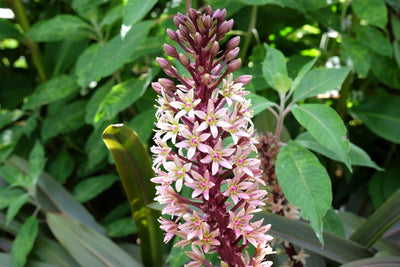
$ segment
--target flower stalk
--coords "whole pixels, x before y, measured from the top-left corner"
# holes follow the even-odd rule
[[[260,160],[256,158],[256,142],[252,119],[251,101],[244,98],[248,93],[243,87],[250,82],[251,76],[247,75],[239,76],[234,80],[232,73],[241,67],[241,60],[236,58],[239,52],[240,37],[234,37],[225,44],[225,49],[221,49],[220,42],[233,27],[233,20],[226,21],[226,10],[213,10],[208,6],[203,14],[190,8],[187,16],[180,13],[173,19],[178,31],[167,30],[168,36],[182,48],[185,53],[179,53],[174,46],[165,43],[163,52],[175,59],[186,69],[190,76],[180,75],[170,61],[164,58],[157,58],[157,62],[168,76],[174,80],[163,78],[152,84],[153,89],[159,94],[158,103],[155,144],[151,149],[153,153],[153,168],[157,176],[151,180],[156,184],[157,195],[156,200],[165,205],[161,213],[171,215],[170,220],[162,216],[159,220],[162,229],[166,232],[164,241],[168,242],[175,236],[181,237],[175,246],[192,245],[192,251],[186,254],[193,260],[186,266],[213,266],[206,258],[206,254],[218,253],[222,266],[270,266],[273,262],[266,261],[265,256],[273,252],[268,243],[273,238],[266,234],[271,226],[262,224],[263,220],[252,222],[253,215],[266,200],[266,191],[259,189],[259,185],[264,183],[261,177]],[[256,248],[254,254],[250,256],[246,248],[250,244]]]

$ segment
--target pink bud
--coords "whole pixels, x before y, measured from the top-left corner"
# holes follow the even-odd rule
[[[221,11],[222,10],[218,9],[214,11],[213,16],[212,14],[213,19],[218,19],[219,18],[221,14]]]
[[[233,49],[239,46],[240,41],[240,37],[238,36],[237,36],[233,38],[228,41],[226,45],[226,48],[228,51]]]
[[[202,84],[207,85],[209,85],[210,84],[212,79],[211,80],[211,75],[207,73],[201,76],[201,80]]]
[[[188,37],[189,33],[188,27],[187,29],[183,24],[180,24],[179,26],[179,30],[182,36],[186,38]]]
[[[232,29],[234,22],[233,18],[232,20],[231,18],[227,23],[227,32],[228,32]]]
[[[200,47],[198,48],[202,47],[203,38],[201,34],[198,32],[196,32],[194,38],[194,40],[195,46]]]
[[[162,90],[162,85],[158,82],[152,82],[152,87],[156,93],[161,94]]]
[[[164,52],[169,56],[176,58],[178,57],[178,54],[176,48],[171,45],[167,44],[164,44],[163,49],[164,47]]]
[[[222,36],[226,34],[228,25],[226,21],[222,22],[218,27],[218,33],[221,37]]]
[[[184,23],[184,24],[190,33],[192,33],[192,34],[196,32],[196,29],[194,25],[190,20],[186,20]]]
[[[211,58],[215,58],[219,51],[219,43],[217,41],[213,41],[215,42],[212,45],[209,53],[210,53]]]
[[[178,12],[179,13],[175,16],[173,20],[175,25],[179,28],[179,25],[183,24],[186,18],[185,17],[182,13]]]
[[[212,25],[212,20],[211,16],[207,15],[204,20],[204,25],[208,30]]]
[[[190,66],[190,60],[185,54],[181,53],[179,55],[179,60],[184,67],[188,69]]]
[[[207,5],[209,6],[206,7],[205,14],[208,15],[212,16],[213,15],[213,11],[211,7],[212,6]]]
[[[241,59],[239,58],[240,59],[236,59],[230,62],[227,67],[227,71],[229,72],[233,72],[240,68],[241,64]]]
[[[194,22],[196,22],[198,14],[196,10],[192,8],[190,8],[188,12],[189,18]]]
[[[160,67],[164,69],[164,70],[169,69],[171,68],[171,64],[170,61],[169,61],[166,59],[161,57],[157,57],[156,59],[157,63],[161,66]]]
[[[235,83],[241,83],[245,86],[246,85],[252,80],[252,76],[250,75],[242,75],[238,77],[237,78],[235,81]]]
[[[171,40],[176,41],[178,40],[178,36],[176,32],[168,28],[167,30],[167,34]]]
[[[175,85],[173,81],[169,79],[165,78],[160,78],[159,80],[158,78],[158,83],[163,87],[170,90],[174,90],[175,89]]]
[[[172,70],[168,69],[164,69],[164,73],[170,77],[172,78],[176,78],[176,75]]]
[[[240,49],[238,48],[240,47],[237,47],[235,48],[229,52],[228,52],[226,56],[227,60],[232,60],[232,59],[236,58],[236,57],[238,54]]]

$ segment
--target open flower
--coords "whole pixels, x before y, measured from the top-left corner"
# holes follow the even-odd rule
[[[164,241],[169,242],[175,235],[181,239],[173,246],[184,247],[191,244],[192,251],[186,253],[193,260],[186,266],[213,266],[207,260],[204,253],[217,253],[222,266],[269,266],[270,262],[264,260],[266,255],[272,253],[268,244],[271,238],[267,233],[271,225],[262,226],[262,221],[251,222],[253,215],[264,203],[266,192],[258,187],[264,182],[261,178],[260,163],[253,152],[257,152],[252,119],[251,101],[244,98],[248,93],[244,87],[252,78],[248,75],[241,75],[234,80],[232,73],[240,67],[241,63],[240,59],[235,59],[239,52],[240,37],[235,37],[224,44],[225,50],[221,50],[219,43],[233,26],[233,20],[226,21],[226,10],[213,10],[208,6],[203,13],[190,9],[187,15],[179,14],[173,19],[178,31],[167,29],[167,35],[183,49],[183,53],[179,53],[172,45],[164,45],[164,50],[167,55],[176,59],[189,73],[190,77],[180,75],[170,61],[164,58],[157,58],[157,62],[167,75],[179,81],[176,86],[172,80],[163,78],[152,84],[155,91],[161,95],[157,100],[158,104],[155,143],[151,150],[154,154],[153,161],[153,168],[157,176],[150,180],[156,184],[156,200],[165,205],[161,214],[170,214],[172,219],[160,219],[161,228],[166,232]],[[244,248],[249,245],[256,247],[254,255],[250,256]],[[227,142],[231,136],[234,143]]]

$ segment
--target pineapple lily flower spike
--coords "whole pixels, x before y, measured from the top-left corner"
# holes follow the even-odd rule
[[[157,195],[155,199],[164,205],[159,221],[162,229],[166,232],[164,241],[168,243],[175,235],[181,239],[174,246],[183,247],[189,244],[193,250],[186,253],[193,260],[186,266],[213,266],[206,258],[206,254],[218,253],[221,266],[271,266],[272,262],[264,260],[266,255],[273,252],[268,243],[273,238],[265,233],[272,227],[264,224],[262,220],[251,222],[254,213],[260,210],[259,206],[264,204],[267,191],[259,189],[259,185],[264,183],[261,177],[260,160],[256,158],[256,141],[252,120],[251,102],[244,97],[249,93],[242,88],[251,81],[251,76],[243,75],[234,80],[232,73],[240,67],[241,59],[235,59],[239,52],[240,37],[234,37],[226,43],[225,50],[221,50],[219,43],[233,26],[233,20],[225,21],[226,10],[213,10],[208,6],[203,14],[193,9],[189,9],[188,16],[179,13],[173,19],[178,31],[167,29],[167,35],[183,49],[183,53],[179,53],[175,47],[168,44],[164,44],[164,50],[167,55],[178,60],[191,77],[179,74],[177,69],[166,58],[157,58],[158,63],[167,75],[176,80],[162,78],[152,84],[153,89],[159,94],[158,103],[155,144],[151,149],[153,156],[153,166],[156,176],[152,180],[156,185]],[[255,252],[250,255],[246,248],[250,244],[255,247]]]

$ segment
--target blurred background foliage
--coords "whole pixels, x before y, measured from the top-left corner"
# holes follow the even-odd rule
[[[310,103],[324,103],[337,111],[347,128],[349,140],[370,155],[350,172],[342,163],[329,159],[322,153],[316,154],[331,178],[334,208],[340,211],[348,236],[400,189],[400,93],[400,2],[396,0],[300,0],[195,0],[191,1],[165,0],[155,1],[117,0],[0,0],[0,122],[0,266],[41,266],[140,266],[142,261],[139,251],[138,230],[131,216],[130,208],[111,156],[101,138],[103,130],[110,124],[123,123],[135,130],[146,151],[152,144],[156,94],[149,86],[150,82],[164,76],[154,59],[163,54],[162,43],[171,43],[166,34],[166,28],[175,28],[171,18],[178,12],[184,12],[188,4],[197,9],[209,4],[213,9],[224,8],[235,22],[231,36],[240,35],[242,67],[236,74],[252,74],[254,79],[246,88],[255,94],[276,102],[279,96],[265,82],[261,66],[266,54],[264,43],[283,52],[287,59],[288,75],[293,79],[304,64],[318,56],[315,67],[337,68],[345,65],[351,69],[341,88],[303,101]],[[392,248],[385,255],[399,255],[400,224],[394,224],[400,214],[393,208],[395,214],[383,243]],[[258,110],[254,121],[259,132],[274,131],[276,122],[266,107]],[[290,114],[286,119],[281,139],[285,142],[298,136],[305,130]],[[168,257],[171,266],[181,266],[183,255]],[[170,252],[170,244],[164,247],[164,260]],[[335,267],[339,264],[328,260],[324,264]]]

